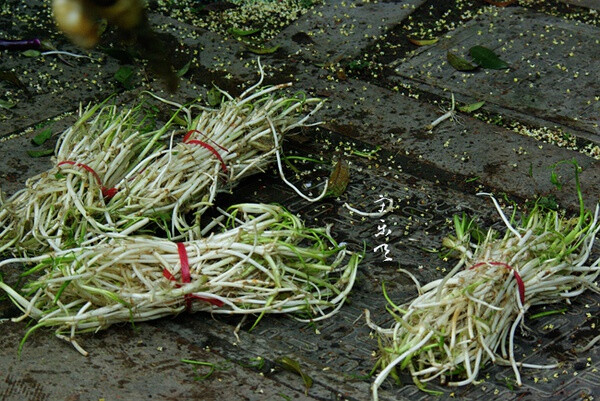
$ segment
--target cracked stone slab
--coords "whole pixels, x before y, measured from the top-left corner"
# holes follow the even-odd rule
[[[399,76],[424,84],[462,94],[476,100],[485,100],[488,106],[495,105],[500,113],[504,110],[515,112],[524,117],[530,116],[563,125],[581,131],[588,140],[600,144],[600,84],[597,78],[597,66],[600,62],[600,42],[597,28],[584,24],[519,8],[489,8],[487,12],[442,39],[435,46],[421,48],[409,61],[397,62],[396,72]],[[454,69],[447,61],[447,51],[468,59],[469,49],[477,44],[489,48],[510,65],[508,70],[479,69],[473,72],[461,72]]]

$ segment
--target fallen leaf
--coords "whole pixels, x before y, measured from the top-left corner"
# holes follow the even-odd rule
[[[207,93],[207,101],[210,106],[213,107],[220,105],[223,99],[223,95],[220,91],[219,89],[212,87]]]
[[[346,188],[349,182],[349,168],[348,164],[345,160],[341,159],[337,161],[337,162],[329,178],[327,191],[328,195],[335,197],[342,195]]]
[[[191,64],[192,60],[190,59],[181,69],[176,72],[176,75],[181,78],[182,77],[187,73]]]
[[[54,153],[54,149],[45,149],[41,150],[27,150],[27,153],[30,157],[37,158],[45,156],[49,156],[53,154]]]
[[[418,46],[423,46],[432,45],[438,42],[439,38],[427,39],[419,39],[408,37],[408,40],[412,43]]]
[[[39,146],[46,142],[47,140],[51,138],[52,134],[52,133],[51,129],[46,129],[40,133],[33,138],[32,137],[32,142],[37,145]]]
[[[13,108],[16,104],[15,102],[12,102],[0,99],[0,108],[9,109]]]
[[[471,56],[478,65],[484,68],[493,69],[506,69],[510,67],[506,62],[502,60],[491,50],[485,47],[481,46],[475,46],[470,48],[469,52]]]
[[[297,374],[301,376],[305,384],[306,392],[308,392],[308,389],[313,385],[313,380],[310,376],[303,372],[301,368],[299,363],[295,360],[288,357],[282,357],[276,360],[283,368],[289,371]]]
[[[458,107],[458,110],[462,112],[469,113],[479,109],[480,108],[485,104],[485,101],[482,101],[474,103],[466,105],[465,105]]]
[[[29,49],[24,51],[23,50],[22,54],[27,57],[36,58],[40,56],[41,54],[41,52],[37,50],[32,49]]]
[[[352,70],[362,70],[368,67],[369,66],[369,62],[361,60],[355,60],[348,63],[348,68]]]
[[[478,67],[465,60],[465,59],[450,52],[447,52],[447,59],[450,65],[454,68],[459,71],[471,71],[476,69]]]
[[[134,75],[132,68],[127,66],[123,66],[114,74],[114,78],[126,89],[131,89],[133,86],[132,80],[133,78],[133,73]]]

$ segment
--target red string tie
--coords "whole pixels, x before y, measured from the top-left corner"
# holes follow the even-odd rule
[[[200,131],[196,130],[191,130],[186,133],[183,139],[183,143],[199,145],[210,151],[220,161],[222,170],[227,173],[227,167],[223,159],[217,150],[211,145],[206,142],[200,140],[194,139],[191,140],[189,139],[192,134],[196,132],[201,134],[206,137],[207,136]],[[211,140],[216,146],[227,152],[229,151],[215,142]]]
[[[474,265],[469,268],[473,269],[483,265],[503,266],[509,270],[513,270],[515,281],[516,279],[520,299],[522,304],[526,303],[525,302],[525,286],[523,281],[521,277],[517,271],[512,267],[508,264],[503,262],[496,262],[493,261],[489,262],[481,262]]]
[[[59,162],[57,166],[59,167],[63,165],[71,165],[82,168],[91,173],[97,182],[101,189],[102,194],[105,199],[108,200],[112,199],[117,193],[119,189],[112,187],[114,188],[109,188],[102,185],[102,181],[100,177],[94,169],[87,165],[83,163],[79,163],[72,161],[68,160]]]
[[[184,243],[176,243],[180,260],[181,270],[181,279],[182,283],[186,284],[191,282],[191,274],[190,270],[188,257],[186,249]],[[199,296],[192,294],[185,294],[184,298],[186,303],[186,307],[189,311],[191,308],[191,303],[192,299],[197,299],[209,303],[218,307],[225,305],[221,300]],[[176,281],[176,279],[173,275],[167,268],[163,268],[163,276],[171,281]],[[178,284],[176,285],[178,288],[182,286]]]

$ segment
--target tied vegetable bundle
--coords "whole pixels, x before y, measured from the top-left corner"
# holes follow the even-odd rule
[[[157,130],[143,131],[144,121],[138,107],[131,110],[118,111],[115,106],[96,106],[83,111],[79,120],[60,137],[52,169],[28,180],[26,188],[0,204],[0,253],[8,251],[15,255],[34,255],[52,249],[57,251],[71,247],[85,245],[108,233],[130,234],[139,232],[150,224],[163,229],[173,239],[192,239],[198,236],[201,216],[213,203],[218,192],[228,190],[243,177],[259,172],[279,156],[279,145],[285,132],[302,125],[322,104],[321,100],[295,95],[290,97],[276,94],[291,84],[261,87],[263,71],[259,64],[261,79],[235,99],[223,92],[226,99],[219,109],[208,109],[195,105],[186,108],[181,106],[168,123]],[[172,122],[181,111],[186,114],[186,131],[174,129]],[[193,212],[197,218],[190,225],[186,215]],[[301,114],[312,105],[312,112]]]
[[[299,219],[279,206],[255,204],[239,204],[213,221],[212,226],[223,225],[223,232],[210,234],[199,240],[178,243],[154,237],[114,237],[92,247],[85,247],[43,255],[26,261],[37,263],[25,276],[42,274],[39,278],[33,279],[19,293],[1,281],[0,286],[24,313],[17,321],[30,316],[38,322],[27,334],[23,340],[35,329],[47,326],[56,327],[56,335],[72,343],[81,353],[86,353],[74,340],[76,333],[99,330],[118,322],[141,321],[177,314],[185,310],[230,314],[259,314],[259,318],[266,313],[296,313],[305,319],[318,320],[334,315],[344,302],[354,283],[360,255],[348,253],[343,246],[334,242],[326,228],[313,229],[305,227]]]
[[[67,248],[85,240],[88,232],[110,232],[116,230],[106,205],[118,190],[114,186],[148,153],[160,146],[158,141],[168,128],[169,123],[159,130],[148,129],[142,104],[130,109],[120,110],[115,106],[102,104],[84,109],[80,108],[78,121],[61,135],[57,143],[55,155],[52,159],[53,168],[29,179],[25,187],[7,200],[0,203],[0,254],[9,249],[13,254],[36,254],[49,248],[56,250]]]
[[[594,214],[585,211],[576,172],[576,179],[581,211],[577,218],[567,218],[558,211],[544,209],[538,204],[517,222],[514,214],[508,219],[495,199],[491,198],[507,229],[503,237],[491,228],[481,243],[472,243],[479,233],[471,219],[455,217],[456,236],[444,239],[444,245],[458,254],[460,260],[451,272],[444,278],[420,287],[418,297],[406,305],[397,306],[390,302],[396,322],[389,330],[382,328],[368,321],[369,325],[379,333],[382,370],[372,385],[373,399],[377,400],[377,389],[389,374],[397,375],[396,369],[408,369],[416,385],[426,391],[424,383],[434,380],[453,386],[462,386],[476,381],[481,367],[489,361],[511,366],[516,377],[517,384],[521,386],[520,367],[539,368],[553,368],[558,365],[533,365],[517,361],[514,354],[514,337],[518,326],[525,327],[524,316],[530,307],[555,303],[574,297],[588,289],[599,291],[594,283],[600,271],[600,258],[587,265],[596,235],[600,229],[597,206]]]
[[[218,110],[193,105],[188,108],[166,101],[180,107],[186,116],[188,130],[179,143],[173,145],[173,137],[169,149],[157,151],[141,162],[117,188],[125,189],[117,193],[110,203],[119,209],[116,225],[139,224],[158,218],[171,222],[171,236],[176,238],[195,228],[188,225],[184,215],[192,210],[198,218],[212,205],[218,192],[228,190],[242,178],[263,171],[267,165],[279,157],[279,146],[285,133],[304,124],[322,105],[322,100],[315,98],[306,98],[300,94],[289,97],[275,94],[292,84],[282,84],[274,86],[259,88],[263,75],[261,66],[261,80],[235,98],[222,91],[226,99]],[[304,109],[315,105],[309,113],[302,115]],[[195,109],[200,109],[199,116],[193,117]]]

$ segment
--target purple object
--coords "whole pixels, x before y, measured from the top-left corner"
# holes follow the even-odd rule
[[[9,50],[19,50],[36,49],[41,47],[41,41],[37,38],[32,39],[24,40],[6,40],[0,39],[0,50],[8,49]]]

